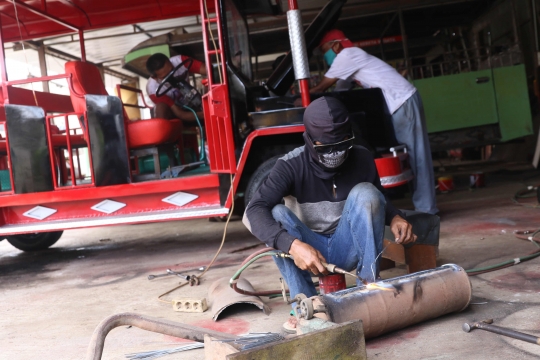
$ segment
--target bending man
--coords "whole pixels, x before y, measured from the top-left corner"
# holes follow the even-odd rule
[[[325,91],[339,79],[345,80],[351,77],[364,88],[381,88],[389,111],[391,116],[396,138],[398,142],[407,146],[412,171],[414,176],[412,201],[417,211],[433,214],[438,212],[436,205],[433,166],[422,101],[418,90],[392,67],[383,61],[368,54],[360,48],[354,47],[351,41],[339,30],[330,30],[323,38],[320,45],[326,61],[330,68],[321,82],[309,91],[313,93]]]

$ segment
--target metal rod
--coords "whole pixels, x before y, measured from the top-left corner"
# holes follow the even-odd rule
[[[534,41],[535,49],[536,53],[538,53],[539,49],[538,38],[538,26],[536,4],[536,0],[531,0],[532,14],[532,20],[534,37]],[[538,54],[536,54],[536,59],[535,64],[538,65]]]
[[[79,148],[75,148],[75,151],[77,159],[77,167],[79,175],[78,176],[80,180],[83,180],[81,168],[80,161]]]
[[[480,329],[495,333],[501,335],[513,338],[534,344],[540,345],[540,338],[535,336],[513,330],[490,324],[494,321],[491,319],[470,324],[465,322],[462,327],[463,331],[469,332],[475,329]]]
[[[79,39],[81,54],[81,61],[86,62],[86,54],[84,38],[84,34],[83,30],[79,30]]]
[[[161,319],[149,317],[133,313],[123,313],[113,315],[103,320],[94,331],[85,358],[87,360],[100,360],[102,354],[106,336],[113,329],[120,326],[130,325],[145,330],[171,336],[202,342],[205,334],[220,339],[234,339],[236,336],[208,329]]]
[[[0,17],[0,63],[2,67],[0,70],[1,74],[0,81],[1,89],[3,96],[3,101],[4,103],[0,105],[7,104],[9,103],[8,82],[7,68],[4,47],[4,35],[2,29],[1,15]],[[10,195],[15,192],[15,187],[12,162],[11,155],[7,125],[7,121],[3,122],[6,145],[7,163],[9,172],[11,187]]]
[[[299,80],[301,95],[302,100],[302,104],[305,108],[306,107],[310,104],[310,100],[309,85],[308,79],[303,79]]]
[[[58,79],[62,79],[67,78],[70,76],[63,74],[59,74],[61,75],[53,75],[49,76],[35,77],[28,79],[24,79],[8,81],[7,82],[8,85],[18,85],[37,82],[42,81],[48,81]]]
[[[463,48],[465,58],[468,66],[468,70],[471,71],[471,64],[470,59],[465,41],[464,37],[463,36],[462,28],[460,27],[459,26],[458,31],[460,38],[461,44]],[[461,68],[460,71],[461,73]]]
[[[54,16],[50,15],[27,4],[19,1],[20,0],[9,0],[17,6],[19,6],[28,10],[34,13],[52,21],[64,26],[75,31],[79,31],[77,27]]]
[[[2,67],[1,70],[0,84],[3,84],[2,89],[3,98],[5,103],[9,103],[9,97],[7,83],[8,80],[7,69],[4,45],[4,35],[2,29],[2,20],[0,16],[0,63]]]
[[[297,0],[289,0],[289,10],[287,14],[290,40],[296,79],[298,79],[302,102],[302,106],[306,107],[310,104],[309,81],[309,61],[308,63],[306,48],[302,25],[301,17],[298,8]]]
[[[47,66],[45,52],[45,46],[42,41],[41,43],[40,41],[40,45],[38,48],[38,56],[40,69],[40,73],[42,77],[46,77],[48,75],[47,72]],[[49,85],[48,81],[43,81],[42,83],[43,91],[45,92],[49,92]]]
[[[72,180],[72,184],[71,187],[76,187],[76,180],[75,175],[73,158],[73,154],[70,136],[70,131],[68,115],[64,117],[65,122],[66,136],[67,147],[69,155],[70,171],[71,176]]]
[[[52,144],[51,125],[51,120],[54,119],[54,116],[48,116],[47,115],[45,124],[46,126],[46,131],[49,147],[48,145],[49,150],[49,154],[52,172],[53,182],[53,184],[55,191],[58,187],[58,179],[56,169],[56,167],[54,149]],[[60,158],[59,156],[57,163],[58,161],[58,167],[60,167]]]
[[[385,59],[384,46],[384,42],[383,40],[384,36],[394,21],[397,16],[398,16],[398,12],[396,12],[389,21],[388,23],[381,33],[379,37],[380,42],[379,46],[380,45],[381,56],[384,61]]]
[[[515,2],[514,0],[510,0],[511,13],[512,17],[512,24],[513,30],[514,42],[517,43],[521,51],[520,41],[520,37],[519,37],[517,21],[516,16]]]
[[[91,184],[93,186],[95,186],[95,177],[91,147],[89,132],[84,137],[87,143],[88,152],[88,156],[90,168]],[[80,120],[82,120],[84,124],[84,129],[89,129],[89,124],[86,112],[82,114],[76,113],[79,119],[81,115],[84,117]],[[126,141],[126,145],[127,147],[127,143]]]
[[[399,9],[398,13],[399,17],[400,27],[402,39],[403,48],[404,54],[405,66],[407,70],[408,76],[408,77],[412,78],[413,76],[410,66],[408,47],[408,41],[405,29],[405,25],[404,22],[402,9]]]

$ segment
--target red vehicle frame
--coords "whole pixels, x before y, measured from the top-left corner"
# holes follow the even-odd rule
[[[156,0],[152,1],[120,0],[109,6],[102,2],[73,1],[69,3],[43,0],[31,4],[16,0],[0,1],[0,79],[1,95],[0,108],[6,115],[0,114],[0,125],[4,126],[5,138],[0,139],[0,169],[9,173],[11,190],[0,192],[0,238],[5,237],[18,248],[29,251],[44,249],[58,240],[62,230],[98,226],[142,223],[222,216],[229,214],[235,193],[244,191],[257,164],[300,144],[303,127],[300,122],[276,126],[254,128],[241,139],[236,132],[230,93],[228,62],[225,40],[222,9],[224,0]],[[80,144],[92,148],[97,139],[71,131],[67,116],[74,115],[85,118],[81,125],[86,129],[91,128],[89,112],[74,112],[67,96],[57,95],[20,89],[15,85],[58,79],[71,79],[69,74],[12,81],[8,80],[5,62],[4,43],[74,33],[79,34],[81,49],[81,60],[85,62],[84,31],[134,23],[186,16],[201,15],[206,59],[206,64],[217,64],[217,71],[208,75],[208,92],[203,97],[206,139],[208,143],[209,171],[203,174],[174,178],[133,182],[133,168],[129,170],[130,178],[123,183],[101,184],[96,180],[97,172],[93,155],[89,155],[91,172],[91,182],[77,183],[76,164],[73,152]],[[20,107],[43,111],[45,121],[44,134],[52,171],[52,187],[34,191],[18,187],[15,155],[19,150],[13,134],[11,140],[7,130],[12,128]],[[409,179],[403,166],[406,154],[383,159],[384,165],[378,164],[380,175],[389,179],[388,187],[400,185]],[[253,154],[261,153],[265,143],[261,139],[277,136],[289,136],[288,145],[261,157]],[[68,149],[69,172],[59,173],[58,147]],[[217,24],[219,45],[217,50],[210,45],[208,30],[213,23]],[[51,119],[64,118],[66,131],[60,134],[51,124]],[[58,186],[58,177],[71,177],[71,184]],[[113,207],[100,208],[104,201]],[[290,7],[295,9],[295,0],[290,0]],[[129,145],[125,140],[125,148],[129,155]],[[304,104],[310,97],[303,95]],[[22,22],[23,33],[18,32]]]

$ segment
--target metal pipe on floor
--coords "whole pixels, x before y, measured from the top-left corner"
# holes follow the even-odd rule
[[[236,339],[235,335],[220,332],[204,328],[141,315],[133,313],[119,313],[111,316],[103,320],[94,331],[85,358],[87,360],[100,360],[102,355],[106,336],[113,329],[120,326],[133,326],[145,330],[185,339],[202,342],[204,341],[204,335],[207,334],[215,338],[222,339]]]
[[[540,345],[540,338],[535,336],[513,330],[491,324],[493,321],[493,319],[486,320],[477,322],[471,324],[469,323],[464,323],[462,327],[463,331],[469,332],[475,329],[480,329],[495,333],[501,335],[513,338],[534,344]]]
[[[379,282],[382,286],[378,288],[370,287],[370,284],[319,296],[311,297],[313,308],[320,312],[325,312],[330,322],[339,323],[360,319],[363,321],[364,333],[366,338],[376,337],[382,334],[450,313],[464,310],[469,304],[472,294],[472,290],[468,275],[462,267],[454,264],[448,264],[440,267],[386,280]]]

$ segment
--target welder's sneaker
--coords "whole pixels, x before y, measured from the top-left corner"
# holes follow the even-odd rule
[[[290,316],[288,320],[283,324],[283,331],[287,332],[285,333],[296,334],[297,318],[294,316]]]

